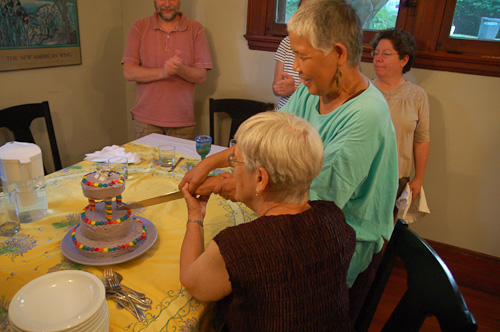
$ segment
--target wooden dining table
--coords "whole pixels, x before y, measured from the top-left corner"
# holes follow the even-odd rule
[[[157,230],[157,238],[146,251],[124,262],[102,265],[98,261],[82,264],[69,259],[61,249],[61,241],[79,222],[81,210],[89,203],[82,193],[81,180],[84,175],[97,169],[102,164],[95,162],[83,161],[45,176],[48,205],[48,213],[43,219],[29,223],[22,223],[20,232],[11,237],[0,237],[0,331],[9,331],[7,312],[12,298],[28,282],[48,273],[64,270],[81,270],[102,277],[104,268],[110,267],[124,277],[123,284],[147,295],[153,302],[152,309],[146,312],[147,322],[141,323],[127,311],[118,309],[112,299],[108,299],[110,331],[197,331],[207,304],[192,297],[182,286],[179,280],[179,263],[180,251],[186,228],[187,214],[186,202],[182,199],[134,210],[133,214],[151,222]],[[154,197],[175,190],[186,172],[200,161],[193,141],[156,134],[152,134],[123,145],[125,151],[140,154],[141,162],[129,165],[123,202],[128,203]],[[212,195],[208,203],[204,227],[206,246],[222,229],[256,219],[255,213],[243,204],[231,202],[217,195]],[[176,158],[185,157],[172,173],[159,166],[157,147],[166,144],[176,145]],[[212,146],[211,153],[222,151],[224,147]],[[230,169],[215,169],[212,174],[217,175]]]

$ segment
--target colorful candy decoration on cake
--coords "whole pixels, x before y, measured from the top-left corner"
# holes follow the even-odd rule
[[[119,251],[125,249],[132,248],[138,245],[139,242],[147,238],[146,231],[146,227],[139,218],[133,218],[135,221],[140,223],[142,227],[142,234],[138,237],[133,240],[127,243],[120,244],[116,246],[107,248],[92,247],[86,246],[76,240],[76,231],[80,225],[79,223],[71,232],[72,241],[76,247],[82,250],[89,252],[98,252],[102,253]]]
[[[87,208],[91,211],[96,211],[96,200],[102,200],[104,203],[106,220],[109,222],[113,220],[113,203],[112,199],[115,198],[117,207],[122,204],[122,198],[121,194],[125,189],[125,180],[124,176],[117,172],[109,170],[101,169],[100,170],[89,173],[84,176],[82,180],[82,188],[84,196],[88,197],[89,204]],[[84,213],[81,218],[85,218]],[[87,212],[85,208],[83,212]]]
[[[91,199],[89,199],[89,206],[88,206],[91,211],[95,211],[95,200]]]
[[[89,205],[84,208],[81,213],[81,220],[87,223],[88,224],[95,226],[99,226],[111,224],[117,224],[122,222],[128,219],[131,215],[131,210],[127,210],[127,213],[121,217],[118,218],[114,220],[98,221],[92,220],[88,218],[87,219],[86,212],[89,210],[93,212],[95,212],[95,205],[93,211],[92,208],[89,203]]]
[[[81,184],[84,196],[92,200],[110,200],[119,196],[125,189],[125,177],[119,173],[111,170],[99,170],[86,174],[83,178]]]

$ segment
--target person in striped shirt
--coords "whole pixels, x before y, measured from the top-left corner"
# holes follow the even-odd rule
[[[280,43],[274,58],[276,61],[273,84],[272,87],[274,95],[280,97],[276,110],[280,109],[282,107],[287,103],[289,98],[300,84],[301,82],[298,72],[294,71],[293,68],[295,57],[291,48],[289,38],[287,35]],[[299,8],[301,4],[306,2],[308,0],[301,0],[299,3]]]

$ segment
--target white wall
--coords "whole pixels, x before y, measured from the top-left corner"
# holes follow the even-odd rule
[[[419,69],[412,69],[407,75],[407,79],[420,85],[427,91],[430,100],[431,118],[431,141],[429,159],[423,185],[432,214],[410,226],[422,237],[500,257],[500,247],[498,236],[500,229],[500,220],[497,208],[500,201],[500,147],[500,78],[496,78]],[[368,76],[374,77],[371,63],[362,66]]]
[[[417,69],[413,69],[408,75],[408,79],[421,85],[429,94],[431,106],[431,149],[424,186],[432,214],[411,226],[424,238],[500,257],[500,245],[497,239],[500,232],[500,218],[496,209],[500,196],[500,150],[498,146],[500,139],[500,78],[496,78]],[[22,103],[49,100],[64,167],[83,159],[84,154],[111,144],[120,144],[133,139],[128,111],[135,101],[135,85],[124,81],[120,64],[126,35],[133,20],[153,14],[153,0],[79,0],[78,5],[83,65],[8,72],[0,72],[1,95],[0,108]],[[207,81],[196,89],[195,110],[197,122],[196,133],[208,133],[208,98],[236,97],[278,102],[270,90],[274,68],[273,52],[249,51],[244,35],[246,31],[247,1],[241,0],[182,0],[181,8],[188,16],[201,22],[205,27],[211,50],[214,69],[208,73]],[[372,65],[363,63],[362,69],[368,77],[373,77]]]

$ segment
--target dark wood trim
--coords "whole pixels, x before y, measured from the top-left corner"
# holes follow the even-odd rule
[[[252,34],[247,33],[244,37],[247,39],[248,43],[249,49],[253,50],[257,50],[268,51],[276,52],[277,49],[283,37],[269,36],[263,36]]]
[[[463,73],[477,75],[500,77],[500,57],[475,56],[471,56],[456,54],[441,52],[422,52],[424,53],[417,52],[417,56],[414,67],[428,69]]]
[[[265,31],[267,3],[266,1],[260,1],[248,0],[247,27],[247,34],[250,35],[265,36]]]
[[[441,19],[444,14],[446,0],[433,1],[418,1],[415,15],[411,15],[411,9],[407,14],[408,22],[405,22],[404,28],[413,34],[417,42],[417,51],[432,52],[436,51],[436,47],[439,37],[438,33],[441,26]]]
[[[281,37],[287,34],[286,28],[286,24],[280,23],[276,23],[275,21],[276,5],[276,1],[271,1],[268,5],[266,16],[266,35],[271,36],[281,36]]]
[[[435,2],[429,1],[420,1],[417,7],[417,15],[411,15],[411,10],[405,7],[400,9],[400,13],[398,17],[397,26],[414,33],[419,49],[414,67],[440,71],[445,71],[485,76],[500,77],[500,55],[498,51],[500,43],[494,44],[488,52],[476,53],[481,55],[468,55],[467,53],[472,52],[476,43],[485,45],[483,40],[475,43],[469,43],[473,49],[463,48],[456,50],[455,46],[447,47],[440,51],[436,49],[439,41],[439,34],[435,31],[449,31],[448,25],[442,24],[446,1]],[[258,50],[274,52],[276,51],[283,36],[270,35],[274,33],[281,34],[280,30],[266,31],[266,23],[269,15],[267,8],[274,0],[248,0],[247,31],[245,37],[251,50]],[[362,61],[371,62],[371,47],[368,43],[374,33],[366,30],[363,48]],[[426,20],[419,20],[418,17],[424,17],[437,18],[430,22]],[[460,40],[454,40],[449,38],[451,43],[460,43]]]
[[[415,62],[413,67],[434,70],[445,71],[485,76],[500,77],[500,57],[486,57],[471,56],[441,52],[418,52]],[[279,44],[283,37],[273,36],[264,36],[252,34],[245,34],[250,50],[258,50],[275,52],[278,48]],[[370,54],[372,48],[368,45],[363,45],[362,62],[372,62],[372,58]]]
[[[470,56],[459,54],[455,54],[443,52],[418,52],[413,67],[434,70],[454,72],[477,75],[500,77],[500,57],[486,57]],[[364,62],[372,62],[372,58],[370,54],[372,48],[368,45],[363,45],[362,60]]]
[[[472,251],[441,243],[429,240],[425,240],[438,254],[448,266],[459,286],[469,287],[487,293],[500,297],[500,258],[495,257]]]

